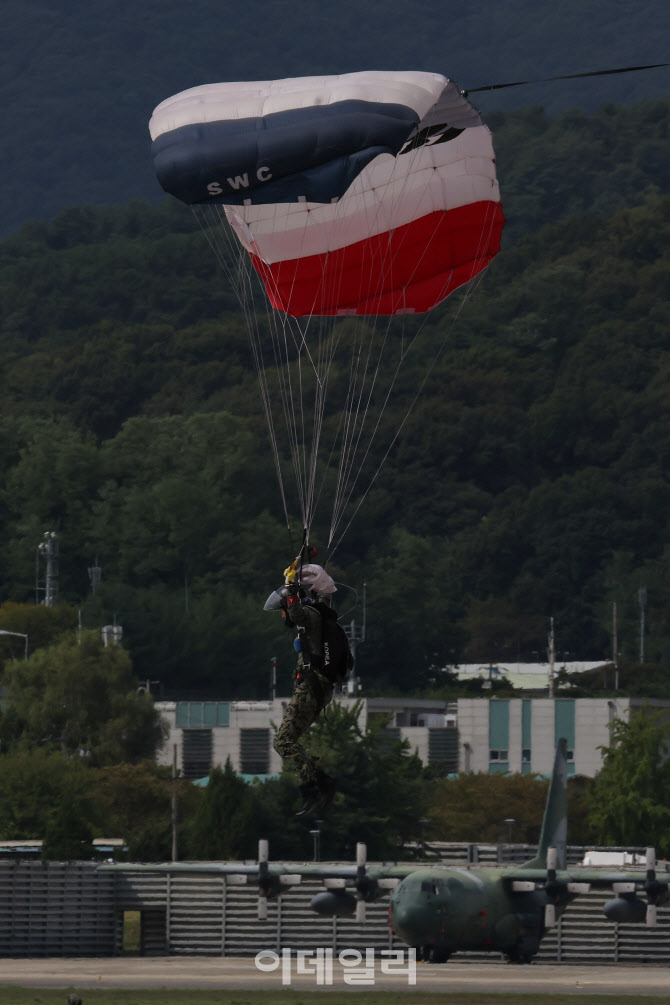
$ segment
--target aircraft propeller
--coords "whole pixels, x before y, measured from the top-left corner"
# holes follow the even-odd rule
[[[552,928],[556,922],[556,907],[568,893],[577,894],[584,894],[589,892],[590,884],[586,882],[565,882],[557,878],[557,869],[558,859],[556,847],[550,847],[547,851],[547,877],[544,883],[537,884],[533,881],[515,880],[512,884],[512,889],[516,892],[529,892],[536,889],[544,889],[547,897],[547,902],[544,909],[544,928]]]
[[[552,847],[547,850],[547,880],[545,884],[545,890],[548,900],[544,910],[544,923],[546,928],[554,927],[556,920],[556,903],[560,896],[562,884],[557,881],[557,852],[556,848]]]
[[[259,839],[258,846],[258,867],[259,875],[258,882],[259,890],[257,915],[259,920],[267,920],[267,901],[270,890],[268,857],[269,859],[269,845],[267,839]]]
[[[372,889],[372,884],[366,874],[367,848],[365,843],[357,843],[356,848],[356,862],[357,868],[355,884],[356,892],[356,907],[355,918],[357,922],[362,923],[366,921],[366,901]]]
[[[259,920],[267,920],[267,899],[278,896],[285,887],[299,885],[302,880],[301,874],[284,874],[278,877],[271,875],[269,871],[269,844],[267,839],[259,839],[258,848],[258,886],[259,890],[257,916]]]
[[[657,882],[656,877],[656,860],[655,849],[649,846],[646,850],[646,877],[644,888],[647,896],[646,919],[646,925],[652,927],[657,925],[657,903],[659,895],[664,889],[663,885]]]

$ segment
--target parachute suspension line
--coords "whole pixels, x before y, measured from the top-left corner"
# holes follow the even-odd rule
[[[377,431],[383,413],[398,375],[400,367],[405,357],[414,344],[423,326],[422,322],[407,346],[401,345],[399,360],[376,424],[368,443],[368,447],[360,463],[356,476],[352,481],[346,499],[340,494],[334,505],[329,544],[333,541],[334,532],[341,518],[341,514],[348,503],[355,487]],[[481,260],[482,252],[488,245],[492,229],[495,223],[495,211],[493,207],[481,226],[478,243],[473,258],[473,264]],[[406,421],[417,398],[426,382],[430,373],[430,369],[423,380],[418,392],[399,426],[382,462],[383,463]],[[467,287],[463,298],[459,314],[476,285],[470,280],[473,288]],[[441,346],[431,366],[432,371],[442,350],[443,346]],[[449,283],[448,278],[445,284],[445,294]],[[482,271],[480,269],[478,275],[481,280]],[[431,243],[429,239],[425,248]],[[349,469],[347,476],[351,475]],[[378,470],[373,477],[376,478]],[[391,260],[389,267],[393,265]]]
[[[465,97],[469,93],[495,90],[531,84],[550,82],[617,74],[642,71],[655,68],[668,67],[669,63],[659,63],[636,66],[612,68],[604,70],[590,71],[554,76],[549,78],[542,78],[529,80],[490,84],[468,89],[461,92]]]
[[[368,458],[399,375],[401,366],[418,338],[422,325],[406,340],[405,325],[401,328],[398,359],[371,432],[366,430],[369,414],[391,330],[392,318],[388,318],[381,338],[375,328],[378,317],[368,321],[306,317],[299,320],[268,308],[264,299],[280,399],[282,403],[302,515],[303,528],[309,529],[325,483],[327,467],[316,492],[317,468],[330,370],[340,341],[350,324],[353,347],[348,374],[349,383],[335,438],[330,450],[331,459],[339,443],[339,450],[329,543],[330,547]],[[252,278],[255,274],[246,255],[239,254],[240,275],[246,276],[246,286],[238,279],[236,286],[245,290],[241,299],[249,330],[289,531],[290,527],[269,390],[261,348],[260,328],[249,305],[253,300]],[[307,442],[305,405],[307,392],[303,368],[306,361],[314,378],[311,451]],[[352,517],[356,513],[399,435],[428,375],[397,429],[385,454]],[[377,258],[382,284],[395,265],[390,247]],[[374,206],[367,219],[374,222],[379,212],[379,206]],[[273,278],[269,269],[263,278],[271,289]],[[360,289],[369,279],[361,269]],[[480,235],[480,246],[490,228],[484,227]],[[361,444],[364,432],[366,437],[365,450],[360,458]],[[291,363],[290,342],[295,350],[296,362]],[[310,333],[316,325],[320,327],[314,338]],[[335,294],[338,283],[333,275],[332,284]]]
[[[317,492],[317,470],[330,370],[346,324],[341,318],[338,328],[336,320],[319,318],[314,351],[310,332],[314,327],[314,317],[308,316],[299,321],[271,312],[268,322],[275,334],[275,360],[304,526],[309,527],[325,484],[326,467]],[[333,500],[333,514],[337,525],[367,458],[390,395],[389,389],[361,462],[351,483],[356,456],[359,451],[390,331],[390,321],[386,322],[383,338],[376,342],[375,322],[359,323],[354,338],[354,366],[349,368],[349,387],[335,438],[330,450],[331,459],[340,441],[337,483]],[[303,368],[303,357],[308,360],[316,381],[312,404],[312,450],[308,450],[305,413],[306,393]],[[338,280],[333,270],[326,270],[320,280],[322,293],[333,302],[337,297],[342,277]],[[292,382],[286,332],[291,331],[297,358],[297,386]],[[381,200],[375,199],[367,213],[370,228],[382,211]],[[380,270],[382,283],[393,262],[391,257],[385,265],[383,249]],[[359,299],[370,278],[362,269],[359,281]],[[269,268],[263,277],[271,291],[275,280]],[[408,345],[401,344],[401,361],[412,346],[413,338]],[[331,290],[324,288],[326,274],[331,277]],[[401,198],[406,182],[404,178],[396,197]],[[372,349],[377,348],[377,359],[373,360]],[[346,215],[341,222],[344,229],[347,225]],[[278,335],[281,326],[283,338]],[[283,341],[283,350],[277,350]],[[366,333],[369,341],[365,347]]]
[[[377,358],[372,368],[372,374],[368,380],[373,337],[369,339],[368,350],[363,371],[359,378],[359,362],[363,347],[355,354],[356,370],[350,374],[350,391],[343,414],[344,426],[340,464],[338,470],[337,484],[334,496],[330,535],[331,537],[355,485],[369,452],[370,446],[380,422],[390,393],[389,389],[381,407],[366,450],[352,482],[351,475],[359,450],[369,411],[391,327],[391,319],[387,319],[385,330],[379,346]],[[356,393],[356,381],[360,390]],[[370,331],[376,332],[373,324]],[[367,394],[365,394],[367,380]]]
[[[304,526],[310,526],[313,514],[318,451],[326,397],[326,387],[328,374],[334,353],[334,348],[327,359],[322,352],[326,342],[325,336],[316,338],[316,353],[311,346],[308,331],[311,326],[312,318],[295,319],[280,312],[275,314],[275,362],[279,377],[287,430],[289,437]],[[308,443],[306,405],[307,394],[304,367],[305,359],[308,363],[314,381],[311,444],[311,449]],[[270,270],[263,270],[262,278],[272,293],[274,285],[274,279]],[[288,341],[292,341],[295,352],[296,362],[292,364],[288,346]],[[292,382],[291,371],[293,367],[297,371],[296,382]],[[277,335],[281,328],[282,338]],[[276,350],[283,343],[281,351]],[[292,338],[286,337],[289,331]]]
[[[304,474],[304,448],[300,437],[302,406],[302,399],[296,392],[289,344],[299,344],[294,328],[295,321],[268,309],[268,328],[271,334],[271,343],[278,393],[282,409],[300,508],[303,527],[306,526],[307,515],[305,507]],[[298,388],[301,384],[301,360],[298,356]]]
[[[351,516],[328,556],[329,560],[345,535],[361,505],[372,487],[396,441],[397,440],[441,355],[464,306],[478,287],[483,277],[483,269],[468,283],[464,286],[462,299],[457,311],[450,323],[448,329],[435,354],[428,369],[425,373],[417,391],[409,405],[371,479],[368,483]],[[330,548],[344,509],[349,502],[352,494],[370,450],[387,404],[399,373],[402,362],[418,338],[426,322],[424,318],[399,359],[376,423],[371,433],[365,453],[360,462],[356,476],[351,483],[346,499],[340,502],[338,512],[334,512],[328,544]],[[492,223],[482,228],[490,230]]]
[[[296,356],[297,384],[284,398],[296,402],[296,415],[292,418],[287,415],[287,427],[290,436],[303,512],[303,524],[309,528],[323,485],[323,480],[317,492],[318,466],[330,371],[342,336],[343,326],[336,327],[336,319],[306,316],[298,320],[280,314],[278,323],[296,330],[298,335],[293,339]],[[308,445],[306,407],[309,395],[312,414],[311,447]],[[303,360],[308,359],[314,382],[312,391],[306,384]],[[270,269],[262,277],[272,292],[274,280]],[[289,367],[290,361],[286,352],[284,362]],[[316,326],[316,333],[311,334]],[[305,240],[306,231],[302,233]]]
[[[315,387],[312,422],[312,433],[309,480],[308,485],[308,511],[310,515],[310,523],[315,511],[318,498],[316,487],[319,455],[325,412],[330,371],[339,340],[339,336],[332,322],[327,323],[319,322],[317,366],[320,374],[320,379]]]
[[[313,517],[313,505],[316,456],[325,399],[325,378],[319,355],[315,356],[310,346],[307,332],[308,322],[293,318],[280,312],[270,312],[269,317],[269,326],[273,336],[272,345],[278,385],[301,510],[303,526],[309,528]],[[310,446],[307,431],[306,401],[308,393],[306,387],[305,360],[314,379],[315,411],[313,417],[312,441]],[[293,346],[295,360],[288,346]]]
[[[389,332],[389,321],[383,337],[376,347],[378,351],[376,362],[372,361],[372,352],[376,337],[375,317],[368,321],[357,320],[351,323],[352,354],[349,369],[349,382],[339,423],[331,449],[331,457],[339,445],[339,462],[336,468],[336,484],[333,496],[333,518],[336,519],[344,497],[374,390],[384,349]],[[369,233],[380,210],[377,201],[371,211],[366,211]],[[369,284],[369,275],[362,269],[359,280],[358,300],[362,297],[363,288]],[[338,294],[333,273],[332,300]],[[361,190],[359,194],[365,205],[364,194]],[[345,218],[341,227],[347,226]],[[341,331],[344,326],[344,321],[340,326]],[[367,386],[367,399],[364,403]]]
[[[420,333],[422,324],[405,345],[405,325],[401,329],[401,337],[399,357],[373,428],[369,435],[364,453],[360,458],[355,475],[351,477],[354,463],[360,452],[360,444],[383,354],[386,347],[392,322],[390,317],[386,323],[386,329],[381,341],[377,360],[357,434],[352,433],[348,451],[343,445],[343,456],[338,473],[338,482],[334,500],[329,542],[331,543],[338,525],[355,489],[379,429],[385,411],[392,394],[404,360],[413,347]],[[392,255],[388,255],[387,263],[382,262],[382,284],[385,272],[390,272],[393,268],[394,260]],[[402,197],[409,175],[408,171],[397,195],[398,199]],[[363,386],[360,393],[359,404],[362,400]],[[378,206],[374,213],[375,218],[379,210]],[[412,159],[419,155],[410,153]],[[375,225],[372,217],[370,226]]]
[[[193,206],[194,214],[219,263],[227,274],[231,287],[235,292],[246,321],[253,361],[257,376],[275,468],[277,475],[284,514],[289,533],[291,537],[291,524],[281,466],[276,430],[271,405],[271,398],[267,381],[267,374],[263,364],[260,332],[256,312],[253,307],[254,295],[251,272],[248,257],[232,234],[224,215],[216,205],[205,206],[203,211],[211,210],[210,216],[215,222],[215,226],[206,227],[200,215]],[[235,270],[231,265],[231,261],[237,263]]]
[[[286,364],[289,354],[286,348],[286,327],[279,324],[277,314],[269,309],[266,299],[257,288],[258,279],[249,258],[232,235],[226,219],[221,215],[224,231],[232,248],[236,248],[239,274],[235,287],[244,312],[265,415],[271,442],[287,523],[290,529],[290,521],[283,480],[276,427],[268,376],[269,370],[264,355],[260,320],[264,313],[277,380],[278,391],[289,436],[296,483],[300,495],[301,480],[299,470],[299,455],[292,432],[296,427],[293,396],[290,379],[290,371],[286,373]],[[256,306],[260,295],[264,310]]]
[[[313,505],[315,511],[325,485],[327,472],[331,469],[331,464],[338,445],[342,439],[343,431],[349,409],[347,405],[350,394],[348,389],[343,407],[340,409],[338,422],[330,444],[329,455],[323,466],[323,472],[318,491],[315,496]],[[343,335],[348,329],[348,322],[341,318],[340,323],[335,325],[331,337],[332,346],[328,356],[333,359]],[[324,391],[322,407],[322,413],[325,405],[325,397],[327,389],[324,385]],[[341,459],[338,468],[338,479],[341,465]]]
[[[378,413],[376,421],[371,431],[367,435],[367,444],[363,453],[358,462],[355,475],[351,477],[351,471],[353,467],[353,458],[347,472],[348,483],[343,489],[337,501],[337,509],[333,508],[333,513],[328,544],[332,542],[337,527],[342,518],[343,513],[351,498],[371,450],[403,364],[404,359],[421,332],[422,324],[411,338],[407,348],[403,349],[400,357],[397,362]],[[361,424],[356,444],[358,450],[364,426]],[[398,429],[384,457],[387,456],[400,430]],[[367,415],[367,404],[366,406],[364,420]],[[381,355],[378,361],[378,368],[381,361]]]
[[[300,372],[300,389],[301,409],[305,408],[309,392],[305,387],[301,366],[302,360],[302,348],[309,360],[314,378],[314,386],[311,394],[312,422],[310,448],[308,449],[303,412],[303,447],[305,459],[305,526],[310,527],[316,507],[316,484],[321,438],[325,413],[329,375],[340,337],[334,334],[335,322],[333,318],[323,317],[316,318],[312,313],[300,319],[301,345],[297,347]],[[303,229],[299,250],[294,253],[299,257],[302,253],[308,230],[307,225]],[[294,273],[291,289],[292,295],[298,273]],[[324,273],[321,274],[320,284],[323,288]],[[308,335],[316,326],[315,335]]]
[[[239,261],[244,267],[250,292],[249,300],[244,303],[245,313],[264,405],[266,420],[270,429],[283,499],[286,499],[280,471],[280,463],[272,400],[268,382],[269,362],[265,358],[257,319],[262,313],[259,308],[249,307],[249,301],[252,305],[260,294],[264,306],[271,357],[274,368],[278,396],[283,414],[303,525],[308,522],[305,493],[304,435],[301,442],[300,431],[303,427],[301,397],[296,391],[289,344],[294,344],[298,358],[298,390],[301,385],[302,350],[305,346],[304,336],[296,320],[270,309],[265,296],[255,290],[256,274],[247,255],[240,250]],[[269,279],[269,272],[264,278]]]
[[[323,348],[322,362],[324,379],[323,388],[315,415],[314,458],[314,504],[315,508],[323,490],[331,459],[337,450],[338,442],[346,429],[347,419],[351,412],[356,375],[350,364],[349,371],[349,385],[346,392],[344,408],[340,411],[340,419],[331,444],[328,462],[325,466],[318,493],[316,491],[317,462],[325,411],[328,380],[333,362],[343,338],[352,330],[354,334],[354,348],[353,359],[357,359],[356,350],[356,322],[352,322],[344,317],[337,318],[321,319],[320,343]],[[334,302],[338,300],[342,281],[342,273],[338,278],[333,270],[325,269],[321,281],[321,292],[327,301]],[[341,476],[342,466],[346,457],[346,431],[336,475],[338,480]],[[338,213],[341,207],[338,202],[335,215],[334,226],[338,228]],[[335,229],[333,243],[336,249],[340,243]],[[324,287],[325,275],[330,275],[330,288]],[[339,221],[340,230],[346,226],[346,217]],[[358,322],[358,331],[366,331]]]
[[[433,356],[430,365],[409,405],[373,475],[356,505],[346,525],[331,548],[332,538],[328,543],[329,551],[325,560],[324,565],[330,560],[342,541],[362,504],[370,491],[413,409],[446,346],[452,331],[464,307],[479,285],[483,277],[483,270],[470,283],[465,286],[461,302],[454,316],[451,320],[446,333]],[[420,330],[425,323],[425,318],[421,323]]]
[[[391,398],[402,387],[404,401],[419,394],[427,381],[416,376],[423,320],[391,317],[427,310],[484,267],[498,248],[486,235],[501,228],[501,214],[491,204],[497,195],[492,147],[484,131],[474,132],[482,123],[453,82],[420,73],[355,75],[356,93],[383,104],[389,120],[375,114],[370,121],[370,160],[358,172],[353,161],[340,185],[325,176],[314,186],[316,161],[301,131],[303,120],[321,136],[322,118],[317,106],[334,101],[345,78],[279,81],[248,85],[296,120],[295,136],[275,135],[268,118],[256,121],[267,130],[268,151],[280,152],[287,178],[257,177],[263,184],[262,198],[248,169],[248,156],[254,145],[254,125],[232,158],[228,191],[203,182],[223,170],[215,123],[238,120],[240,84],[206,85],[175,97],[190,129],[182,134],[170,99],[155,110],[151,126],[157,174],[164,188],[185,202],[196,202],[218,227],[200,224],[237,297],[246,325],[289,534],[300,508],[304,550],[321,495],[332,501],[329,547],[337,548],[352,507],[359,508],[404,425],[413,403],[394,432],[404,404],[389,416]],[[333,156],[341,157],[340,141],[350,142],[349,124],[329,115],[323,126]],[[416,116],[405,143],[397,151],[394,107],[398,102]],[[327,398],[334,390],[344,406],[335,413]],[[429,357],[444,334],[446,324],[430,341]],[[209,197],[215,191],[231,205],[214,204]],[[342,347],[349,353],[348,363],[334,361]],[[359,502],[356,497],[359,482],[369,485]],[[389,437],[392,441],[379,465],[378,460]],[[322,469],[329,450],[333,468]],[[356,321],[337,315],[358,315]]]

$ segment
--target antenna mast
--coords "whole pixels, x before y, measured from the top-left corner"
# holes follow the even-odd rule
[[[45,532],[43,541],[38,545],[36,563],[36,603],[40,603],[39,595],[42,591],[45,595],[41,603],[47,607],[52,607],[57,602],[58,590],[59,550],[58,537],[56,532]],[[45,565],[44,587],[40,587],[40,558],[44,559]]]
[[[548,640],[549,677],[548,684],[548,692],[549,698],[554,699],[554,682],[555,660],[555,647],[554,624],[553,615],[550,619],[550,628]]]

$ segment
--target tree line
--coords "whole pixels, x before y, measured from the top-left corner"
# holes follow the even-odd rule
[[[362,583],[367,583],[368,640],[358,651],[366,686],[407,690],[435,685],[436,669],[466,661],[536,659],[545,653],[549,617],[554,617],[559,658],[607,659],[612,651],[612,604],[617,603],[620,658],[635,661],[639,648],[639,588],[646,586],[646,662],[660,668],[670,661],[668,534],[668,318],[670,202],[652,193],[644,204],[603,216],[579,217],[522,238],[497,258],[483,283],[454,322],[458,301],[424,322],[421,352],[409,360],[381,427],[388,443],[437,348],[445,349],[333,562],[335,578],[353,588],[340,599],[340,614],[362,621]],[[138,673],[175,690],[203,689],[218,697],[265,697],[271,657],[291,659],[281,627],[260,608],[299,543],[286,533],[243,322],[231,306],[232,296],[179,213],[132,206],[121,212],[84,210],[5,242],[0,249],[3,301],[0,526],[0,597],[20,603],[34,599],[36,549],[47,529],[60,538],[60,598],[81,608],[85,628],[119,620]],[[103,570],[94,594],[87,569]],[[326,539],[326,527],[314,528],[316,546]],[[372,451],[368,474],[381,458]]]
[[[27,658],[8,661],[3,678],[5,696],[0,717],[0,840],[43,838],[43,859],[89,859],[93,837],[123,837],[129,860],[159,861],[171,858],[175,835],[179,859],[230,859],[254,857],[259,835],[269,839],[274,858],[307,859],[313,852],[309,830],[294,815],[299,799],[297,781],[291,773],[249,784],[237,775],[229,762],[213,769],[204,785],[171,776],[171,769],[156,765],[155,757],[165,738],[165,727],[146,688],[139,688],[128,654],[119,644],[104,644],[100,633],[64,626],[68,611],[41,609],[42,646]],[[440,764],[424,766],[407,741],[388,742],[384,721],[359,724],[360,702],[349,709],[334,703],[310,730],[306,741],[310,750],[339,781],[335,803],[321,815],[321,854],[324,859],[353,858],[356,841],[365,841],[373,859],[434,857],[431,841],[537,843],[548,782],[536,776],[472,774],[447,776]],[[670,764],[664,759],[670,728],[664,718],[643,708],[627,722],[615,720],[609,745],[603,749],[604,766],[595,780],[577,776],[569,781],[569,842],[575,844],[655,845],[660,856],[669,854]],[[178,807],[176,833],[172,829],[172,802]],[[514,819],[514,833],[507,831],[508,819]]]

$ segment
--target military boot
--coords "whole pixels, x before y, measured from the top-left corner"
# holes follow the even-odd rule
[[[329,806],[333,799],[337,789],[337,784],[334,778],[319,769],[317,772],[317,786],[319,794],[319,800],[316,809],[320,812],[324,810]]]
[[[296,816],[300,817],[308,814],[317,808],[322,798],[322,793],[316,783],[312,782],[306,784],[300,785],[300,793],[303,798],[303,803],[300,809],[297,811]]]

